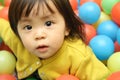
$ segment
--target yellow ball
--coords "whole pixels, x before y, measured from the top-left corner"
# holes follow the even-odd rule
[[[0,5],[0,10],[4,8],[4,7]]]
[[[111,17],[105,13],[101,11],[101,13],[100,17],[97,22],[92,25],[97,29],[98,25],[102,22],[107,20],[111,20]]]
[[[120,71],[120,52],[116,52],[112,54],[109,58],[107,62],[107,66],[111,71],[112,72]]]

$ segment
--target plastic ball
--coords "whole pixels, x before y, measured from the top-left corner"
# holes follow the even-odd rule
[[[83,4],[84,5],[79,6],[78,10],[80,19],[85,23],[88,24],[93,24],[94,23],[99,19],[101,11],[100,8],[96,3],[92,2],[87,2]]]
[[[0,0],[0,5],[4,5],[4,0]]]
[[[100,8],[101,6],[101,1],[103,0],[80,0],[80,5],[81,5],[87,2],[94,2],[99,5]]]
[[[98,35],[96,36],[90,40],[89,44],[97,58],[100,60],[106,60],[113,54],[114,50],[114,44],[112,40],[110,40],[112,39],[107,36],[103,35]]]
[[[120,24],[120,2],[119,2],[113,6],[111,13],[112,20],[118,24],[119,26]]]
[[[57,78],[56,80],[80,80],[78,78],[72,75],[66,75],[68,74],[64,75],[63,75]]]
[[[16,79],[13,75],[7,74],[3,74],[1,75],[0,76],[0,80],[16,80]]]
[[[84,24],[85,28],[86,40],[86,44],[89,44],[89,42],[92,38],[96,36],[96,30],[93,26],[89,24],[85,24],[85,26]]]
[[[4,0],[4,6],[9,7],[10,3],[11,3],[11,0]]]
[[[11,53],[13,53],[11,49],[2,41],[0,44],[0,51],[3,50],[5,50]]]
[[[111,20],[106,20],[108,21],[105,21],[99,24],[98,28],[97,29],[97,34],[100,35],[105,35],[109,37],[114,41],[116,41],[117,35],[116,37],[117,33],[117,32],[119,28],[120,27]]]
[[[16,63],[16,59],[15,59],[14,55],[7,51],[3,50],[4,51],[0,51],[0,74],[12,74],[14,72]]]
[[[112,71],[110,72],[115,72],[120,71],[120,52],[116,52],[110,56],[107,62],[107,67]]]
[[[97,22],[96,21],[93,25],[97,30],[98,25],[102,22],[107,20],[111,20],[111,17],[104,12],[102,11],[101,10],[101,14]]]
[[[120,29],[118,29],[117,34],[117,40],[120,46]]]
[[[77,0],[70,0],[70,4],[71,4],[73,10],[77,10],[78,8],[78,4]]]
[[[4,7],[0,5],[0,10],[4,8]]]
[[[102,0],[101,4],[102,8],[105,13],[110,14],[113,7],[117,2],[120,2],[120,0]]]
[[[115,50],[114,52],[119,52],[120,50],[120,46],[117,41],[114,42]]]
[[[9,7],[5,7],[1,9],[0,12],[0,18],[4,18],[4,19],[8,20],[8,11]]]
[[[108,80],[120,80],[120,71],[116,72],[115,72],[110,75],[107,79]]]
[[[78,17],[79,13],[78,15],[78,10],[74,10],[74,12]]]

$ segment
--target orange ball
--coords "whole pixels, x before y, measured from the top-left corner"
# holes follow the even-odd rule
[[[16,80],[15,76],[8,74],[4,74],[0,75],[0,80]]]
[[[86,38],[86,44],[89,44],[90,40],[94,37],[95,37],[97,33],[96,30],[93,25],[87,24],[83,25],[85,26],[85,30]]]
[[[76,77],[72,75],[66,75],[68,74],[64,75],[63,75],[57,78],[56,80],[81,80]]]
[[[120,2],[119,2],[113,6],[111,13],[112,20],[118,24],[119,26],[120,24]]]
[[[120,71],[116,72],[115,72],[110,75],[107,79],[108,80],[120,80]]]

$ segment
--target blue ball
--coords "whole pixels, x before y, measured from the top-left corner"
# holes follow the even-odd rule
[[[89,44],[97,58],[100,60],[107,60],[114,52],[114,42],[111,40],[112,39],[107,36],[103,35],[98,35],[93,38],[91,40]]]
[[[117,41],[120,45],[120,27],[117,32]]]
[[[88,24],[92,24],[96,22],[99,18],[101,13],[100,7],[94,2],[87,2],[82,5],[78,7],[79,15],[80,19],[84,22]]]
[[[105,35],[109,37],[114,41],[112,42],[116,41],[116,36],[117,38],[116,34],[117,36],[117,32],[119,28],[120,27],[116,25],[118,24],[116,24],[111,20],[106,20],[108,21],[104,21],[98,25],[97,30],[97,34],[100,35]]]

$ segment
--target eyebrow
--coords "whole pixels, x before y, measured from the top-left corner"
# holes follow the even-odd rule
[[[43,16],[39,18],[43,19],[51,18],[55,17],[55,13],[51,13],[49,14],[43,15]]]
[[[31,19],[25,18],[23,18],[19,21],[22,22],[31,22]]]

